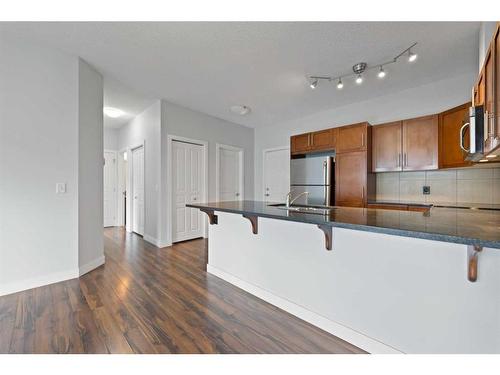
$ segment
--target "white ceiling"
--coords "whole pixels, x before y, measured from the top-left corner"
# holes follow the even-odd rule
[[[128,122],[134,117],[155,102],[155,98],[146,96],[127,86],[108,75],[104,77],[104,107],[112,107],[120,109],[126,113],[122,116],[117,118],[111,118],[105,115],[104,116],[104,126],[110,128],[119,128]]]
[[[297,22],[235,22],[231,23],[209,22],[185,22],[141,23],[120,22],[112,23],[0,23],[0,30],[35,39],[81,57],[92,64],[105,75],[141,93],[136,104],[132,99],[130,107],[141,108],[144,98],[161,98],[217,117],[248,126],[267,126],[321,111],[477,70],[479,23],[463,22],[358,22]],[[307,74],[335,75],[349,72],[354,63],[362,61],[372,64],[389,59],[415,41],[419,43],[414,50],[420,55],[416,64],[398,63],[387,68],[387,78],[378,81],[373,70],[360,87],[347,80],[341,92],[333,86],[321,86],[313,91],[309,89],[306,79]],[[121,106],[120,101],[128,102],[127,94],[106,79],[106,101]],[[251,106],[252,112],[245,116],[233,115],[228,108],[236,103]]]

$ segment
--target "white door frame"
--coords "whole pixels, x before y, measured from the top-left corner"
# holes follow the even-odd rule
[[[126,197],[122,194],[124,190],[128,192],[128,179],[123,185],[123,174],[125,171],[124,166],[124,162],[122,158],[122,154],[127,154],[127,167],[128,165],[129,157],[127,148],[123,148],[117,151],[118,169],[117,199],[118,204],[117,205],[117,226],[124,226],[125,218],[125,213],[123,209],[124,205],[124,199]],[[128,174],[128,167],[127,172]]]
[[[217,143],[216,144],[216,200],[219,201],[220,197],[220,193],[219,189],[220,189],[219,183],[220,171],[220,153],[221,149],[224,149],[239,152],[239,168],[240,172],[239,181],[241,191],[239,200],[244,200],[244,149],[240,147],[239,147]]]
[[[262,184],[261,189],[263,200],[264,201],[266,201],[265,193],[266,181],[265,175],[266,159],[265,157],[266,153],[271,152],[277,151],[286,150],[290,151],[290,146],[280,146],[282,147],[278,147],[263,149],[262,154]]]
[[[147,196],[146,189],[146,157],[145,140],[140,141],[142,142],[127,147],[127,163],[128,167],[127,190],[127,210],[126,231],[130,233],[132,232],[132,219],[134,214],[133,210],[133,206],[132,202],[130,198],[134,195],[133,188],[133,172],[132,151],[141,147],[143,148],[144,156],[144,164],[143,168],[144,174],[144,180],[143,184],[144,188],[144,233],[146,226],[146,211],[145,213]]]
[[[203,166],[203,189],[202,202],[208,202],[208,149],[209,143],[206,141],[168,134],[167,137],[167,209],[167,242],[166,246],[172,246],[173,216],[173,209],[172,211],[173,197],[172,175],[173,167],[173,141],[177,141],[199,145],[203,147],[203,156],[204,160],[202,164]],[[203,237],[208,238],[208,221],[203,217]]]
[[[116,194],[118,190],[118,163],[117,150],[105,149],[104,148],[103,153],[111,153],[114,155],[115,161],[114,171],[115,177],[115,210],[114,215],[115,219],[112,226],[117,226],[118,214],[117,216],[118,210],[118,198]]]

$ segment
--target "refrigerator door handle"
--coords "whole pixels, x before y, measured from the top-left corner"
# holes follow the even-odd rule
[[[323,169],[324,185],[328,185],[327,178],[328,173],[327,170],[328,164],[326,160],[324,161],[323,162]]]

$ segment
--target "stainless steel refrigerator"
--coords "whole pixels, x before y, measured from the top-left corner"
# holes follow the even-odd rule
[[[294,202],[294,204],[303,204],[316,205],[335,206],[335,157],[332,155],[318,154],[320,155],[308,155],[305,157],[291,159],[290,170],[290,180],[292,195],[292,199],[301,193],[306,191],[310,194],[301,197]]]

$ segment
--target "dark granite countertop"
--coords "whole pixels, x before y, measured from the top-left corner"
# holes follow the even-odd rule
[[[265,202],[259,201],[232,201],[228,202],[191,204],[186,205],[189,207],[240,214],[251,214],[262,217],[314,224],[330,225],[335,227],[425,239],[454,243],[476,245],[495,248],[500,248],[500,212],[492,210],[466,210],[458,208],[451,208],[433,207],[427,212],[402,211],[366,208],[335,207],[329,214],[325,215],[289,211],[274,207]]]

